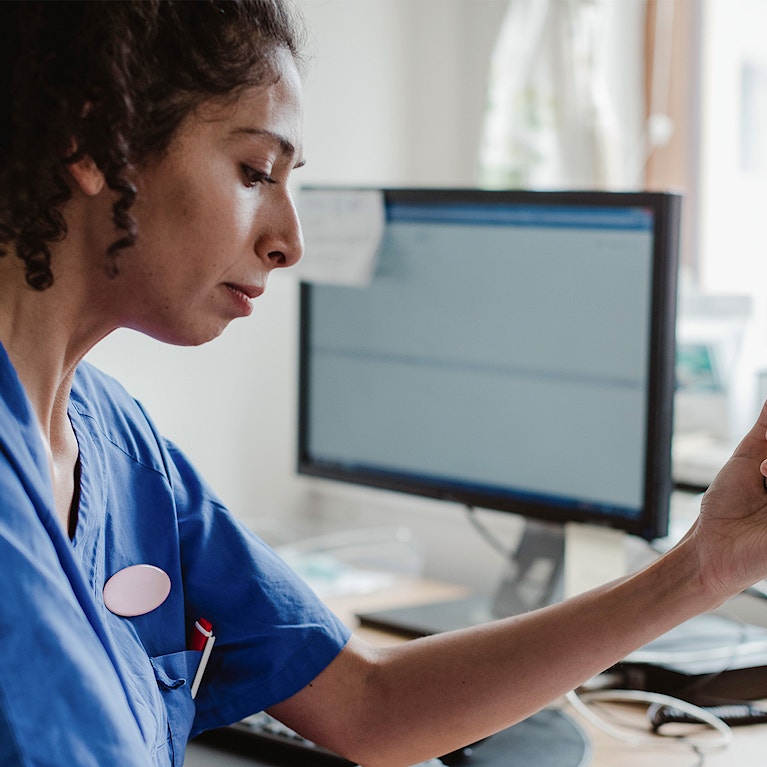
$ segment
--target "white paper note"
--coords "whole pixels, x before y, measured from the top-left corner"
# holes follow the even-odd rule
[[[327,189],[305,189],[298,192],[297,205],[304,235],[305,247],[304,256],[298,267],[298,275],[302,280],[343,285],[362,286],[369,284],[375,271],[377,255],[385,223],[385,215],[383,193],[379,190]]]

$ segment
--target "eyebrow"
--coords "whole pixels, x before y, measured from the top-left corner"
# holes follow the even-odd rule
[[[265,129],[246,127],[241,127],[232,129],[232,135],[249,135],[267,138],[280,146],[281,153],[286,156],[295,156],[297,152],[295,146],[283,136],[275,132]],[[306,160],[302,158],[294,164],[294,169],[302,167],[306,164]]]

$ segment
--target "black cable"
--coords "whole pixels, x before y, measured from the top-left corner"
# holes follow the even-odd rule
[[[479,520],[474,506],[466,505],[465,507],[468,519],[470,523],[485,541],[493,548],[503,556],[506,561],[513,559],[514,551],[508,547]]]

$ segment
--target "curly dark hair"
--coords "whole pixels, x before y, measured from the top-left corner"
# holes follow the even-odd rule
[[[0,255],[6,255],[9,243],[25,265],[27,283],[39,291],[53,284],[49,244],[66,236],[66,225],[59,208],[72,196],[65,167],[86,155],[92,158],[117,196],[113,208],[113,221],[124,234],[110,246],[106,263],[110,274],[117,274],[117,253],[135,242],[137,230],[129,211],[137,193],[125,172],[142,159],[167,147],[184,117],[201,102],[213,98],[227,98],[274,75],[274,53],[286,48],[299,62],[301,27],[283,0],[90,0],[83,2],[45,0],[28,2],[0,2]]]

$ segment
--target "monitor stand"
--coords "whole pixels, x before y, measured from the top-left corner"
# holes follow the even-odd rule
[[[519,614],[560,601],[563,597],[565,536],[563,527],[533,520],[525,520],[525,528],[516,548],[510,555],[507,571],[494,593],[473,595],[463,599],[435,602],[390,609],[358,613],[357,617],[362,625],[378,628],[410,637],[424,636],[483,623],[495,619]]]

